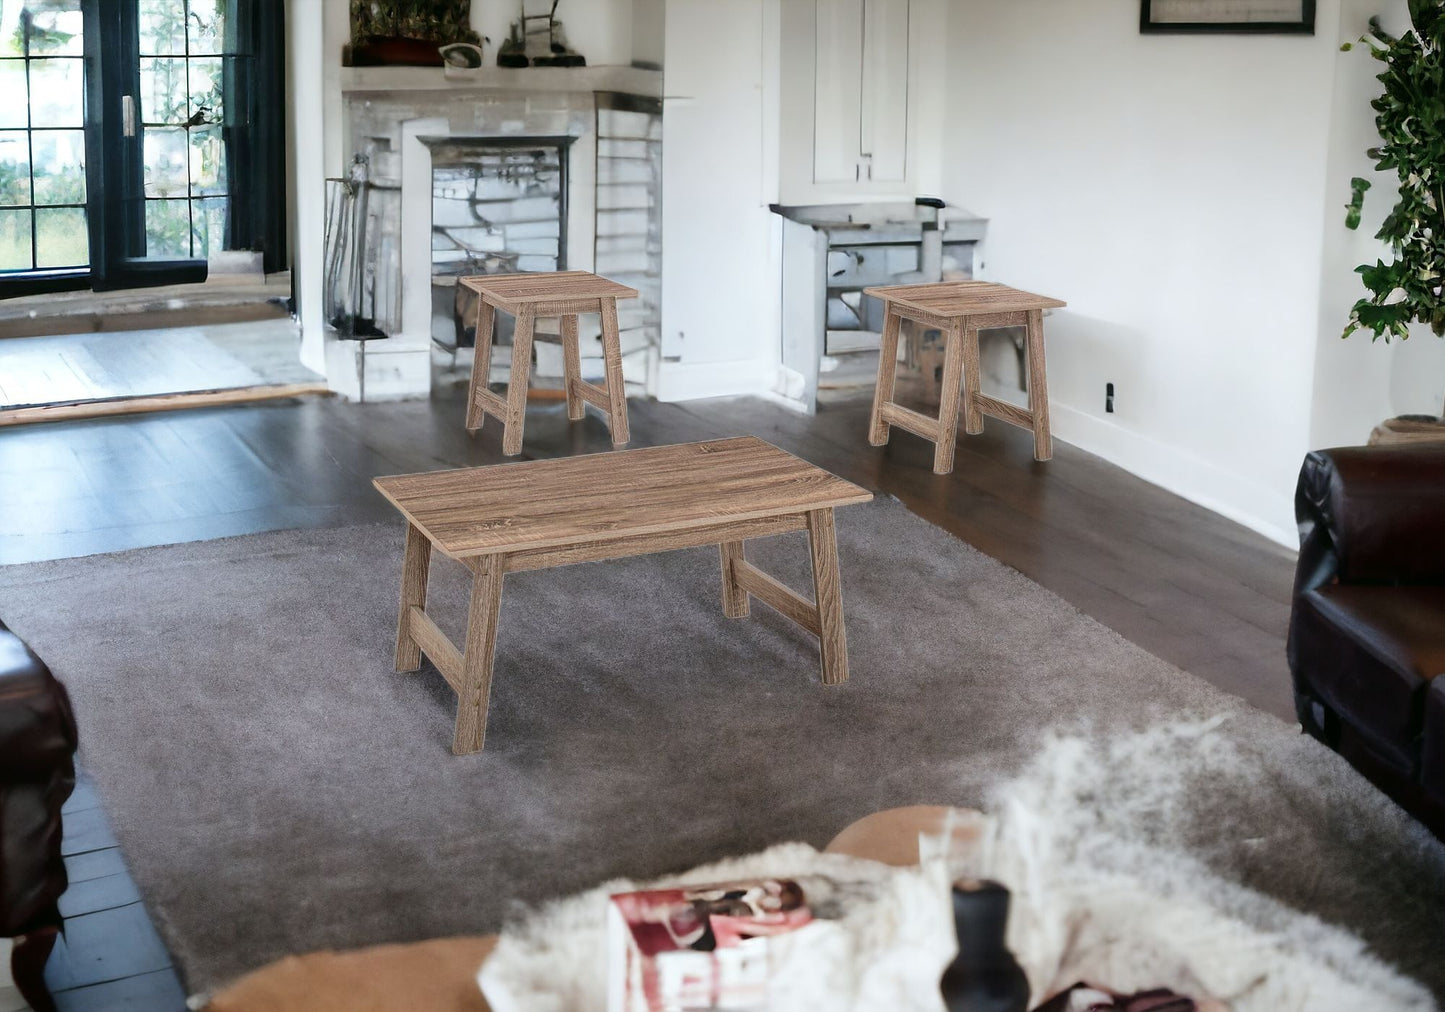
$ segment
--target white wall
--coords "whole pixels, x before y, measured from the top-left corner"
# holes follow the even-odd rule
[[[1370,334],[1358,332],[1345,342],[1339,338],[1354,302],[1367,293],[1353,268],[1391,257],[1388,247],[1372,237],[1397,198],[1395,173],[1377,173],[1364,151],[1380,142],[1368,103],[1383,91],[1375,76],[1381,67],[1361,46],[1352,51],[1335,53],[1334,124],[1329,143],[1323,255],[1321,259],[1320,328],[1316,358],[1311,444],[1320,447],[1362,443],[1381,419],[1404,413],[1440,413],[1445,395],[1445,344],[1423,326],[1415,326],[1408,342],[1371,342]],[[1342,0],[1339,42],[1355,42],[1366,32],[1369,18],[1380,13],[1387,30],[1399,35],[1408,25],[1406,0]],[[1350,178],[1363,176],[1374,184],[1366,196],[1361,226],[1354,232],[1343,227]]]
[[[289,153],[293,178],[288,190],[292,203],[292,271],[297,313],[302,332],[301,361],[306,367],[324,375],[327,369],[323,300],[324,296],[324,180],[327,174],[323,136],[329,93],[324,84],[325,12],[318,0],[292,0],[287,9],[288,78],[291,97]]]
[[[1310,445],[1314,353],[1320,331],[1320,262],[1325,203],[1340,205],[1348,195],[1328,189],[1325,168],[1340,0],[1321,0],[1317,36],[1140,35],[1134,0],[952,0],[944,197],[990,219],[982,276],[1070,301],[1046,323],[1055,433],[1286,543],[1293,541],[1292,489],[1302,455]],[[1116,414],[1104,414],[1105,383],[1116,385]]]
[[[778,220],[766,207],[776,190],[776,150],[769,132],[776,125],[776,94],[766,53],[776,37],[776,6],[766,0],[667,0],[663,138],[662,362],[658,395],[663,400],[759,391],[771,386],[777,368],[780,273],[776,257]]]
[[[664,66],[665,39],[665,0],[632,0],[632,62],[637,65],[660,67]]]

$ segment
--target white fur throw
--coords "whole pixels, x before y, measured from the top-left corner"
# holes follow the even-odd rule
[[[939,977],[956,951],[946,877],[940,864],[928,869],[896,869],[871,861],[820,853],[806,844],[789,842],[751,856],[710,865],[645,886],[625,880],[615,880],[579,896],[550,904],[524,923],[505,930],[478,978],[493,1012],[601,1012],[607,1009],[607,904],[609,895],[632,890],[765,877],[797,879],[815,908],[837,901],[842,910],[841,931],[826,933],[820,945],[807,948],[808,964],[779,967],[771,1007],[789,1012],[842,1012],[887,1009],[891,1012],[937,1012]]]
[[[804,879],[818,875],[876,886],[876,898],[853,919],[855,978],[837,981],[846,995],[793,996],[773,1008],[796,1012],[812,1010],[941,1010],[936,981],[954,948],[947,899],[948,878],[969,875],[997,879],[1015,891],[1008,943],[1029,976],[1035,1002],[1082,978],[1127,991],[1159,986],[1224,1000],[1236,1012],[1357,1012],[1362,1009],[1434,1010],[1429,992],[1372,957],[1355,936],[1222,878],[1189,853],[1177,827],[1187,823],[1189,770],[1250,772],[1250,763],[1227,738],[1215,733],[1219,720],[1175,724],[1101,740],[1085,736],[1052,736],[1021,776],[999,788],[977,843],[955,850],[924,840],[925,868],[910,872],[818,852],[803,844],[787,844],[650,885],[768,876]],[[506,932],[478,978],[495,1012],[604,1012],[606,1005],[606,905],[609,894],[642,886],[618,880],[544,908]],[[899,955],[919,946],[918,960]]]
[[[1185,832],[1193,778],[1234,777],[1268,791],[1269,781],[1231,739],[1215,732],[1226,716],[1207,721],[1183,722],[1101,739],[1075,735],[1052,735],[1021,776],[995,791],[991,824],[976,851],[953,868],[953,874],[969,873],[1001,880],[1015,892],[1008,942],[1029,976],[1036,999],[1083,978],[1126,991],[1160,986],[1224,1000],[1236,1012],[1395,1010],[1428,1010],[1437,1007],[1426,989],[1371,956],[1357,937],[1221,877],[1188,853]]]

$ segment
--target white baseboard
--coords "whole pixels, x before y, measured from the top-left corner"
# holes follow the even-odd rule
[[[1291,521],[1293,509],[1292,497],[1238,474],[1223,469],[1201,457],[1157,441],[1077,409],[1055,402],[1050,405],[1051,424],[1055,437],[1104,458],[1143,479],[1213,511],[1256,532],[1285,547],[1298,550],[1298,533]]]
[[[777,370],[777,363],[769,358],[718,362],[697,363],[662,362],[659,371],[657,400],[667,402],[682,401],[713,397],[755,394],[760,394],[770,389]]]

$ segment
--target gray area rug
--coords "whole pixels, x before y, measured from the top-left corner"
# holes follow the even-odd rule
[[[1231,878],[1356,932],[1385,960],[1445,993],[1445,849],[1332,754],[1289,727],[1133,646],[1025,578],[909,513],[892,500],[837,515],[852,678],[836,689],[819,685],[816,642],[756,601],[747,621],[721,616],[717,551],[701,549],[507,577],[486,752],[461,759],[449,754],[454,700],[434,668],[403,676],[391,671],[402,524],[285,532],[0,569],[0,612],[70,686],[81,726],[82,760],[94,775],[127,859],[190,988],[201,991],[288,952],[494,930],[526,904],[580,890],[615,875],[642,879],[796,838],[820,846],[851,821],[879,809],[915,803],[985,804],[991,788],[1022,768],[1052,728],[1081,729],[1100,737],[1192,716],[1228,715],[1217,730],[1243,760],[1205,775],[1187,751],[1176,759],[1198,799],[1170,837]],[[804,536],[790,535],[750,546],[750,556],[798,588],[809,587]],[[433,565],[432,609],[458,640],[467,586],[462,568],[439,557]],[[1099,783],[1099,804],[1131,795],[1127,782]]]

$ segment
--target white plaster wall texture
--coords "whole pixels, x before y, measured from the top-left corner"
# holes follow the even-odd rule
[[[323,133],[329,104],[334,116],[341,98],[326,86],[324,76],[325,20],[321,0],[298,0],[287,9],[288,78],[292,103],[288,154],[293,176],[289,192],[292,199],[292,275],[302,333],[301,363],[314,371],[329,375],[329,360],[325,345],[323,264],[324,256],[324,180],[327,174]]]
[[[764,31],[766,0],[668,0],[666,12],[667,63],[663,122],[663,251],[662,362],[658,396],[673,399],[761,390],[771,385],[778,354],[776,314],[781,279],[769,255],[776,238],[765,185]]]
[[[632,0],[632,48],[631,59],[634,64],[658,67],[664,66],[665,38],[665,16],[666,0]]]
[[[949,109],[944,164],[944,196],[991,220],[980,276],[1067,299],[1071,306],[1049,320],[1049,381],[1059,435],[1285,542],[1292,538],[1291,492],[1301,456],[1309,445],[1314,353],[1319,331],[1320,250],[1327,193],[1325,165],[1339,0],[1320,2],[1318,36],[1143,36],[1137,29],[1137,5],[1107,0],[953,0],[950,15]],[[1104,384],[1116,383],[1116,414],[1104,414]]]

